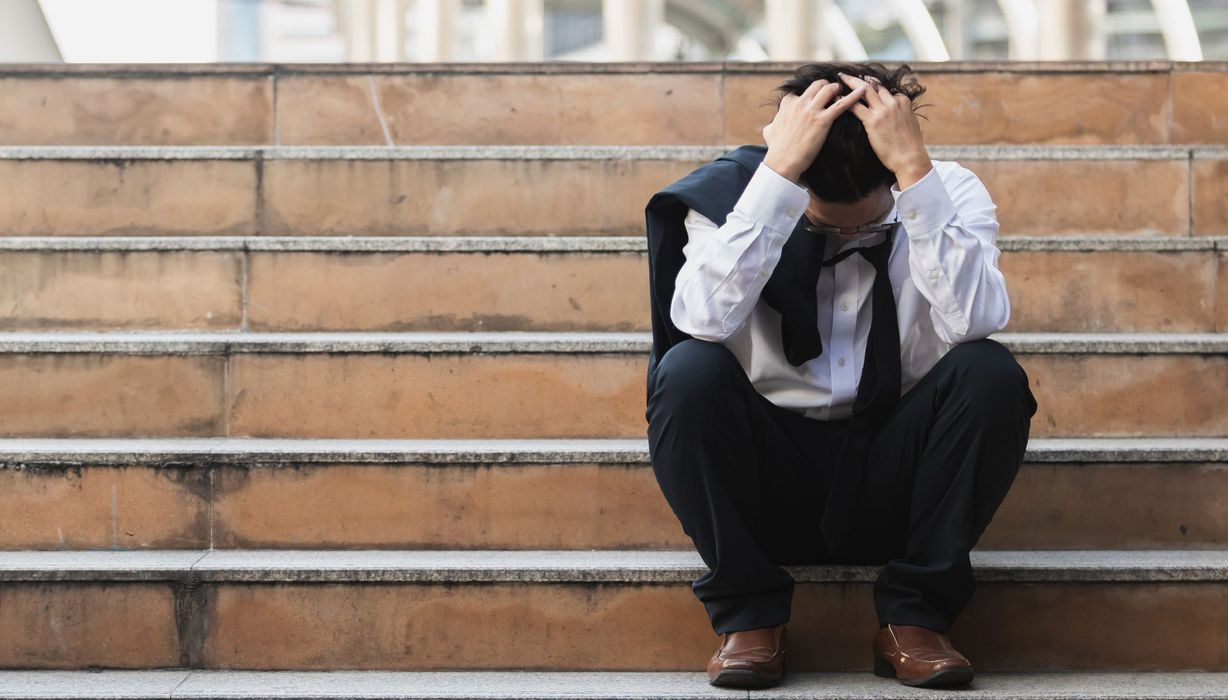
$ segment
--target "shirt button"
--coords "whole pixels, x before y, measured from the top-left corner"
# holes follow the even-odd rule
[[[906,217],[910,220],[914,220],[916,217],[916,212],[915,210],[911,210],[907,212]]]
[[[847,311],[849,307],[847,301],[840,303],[840,309],[843,311]]]
[[[932,269],[929,273],[930,278],[935,280],[939,278],[939,271],[936,269]]]
[[[788,209],[786,213],[787,213],[787,215],[791,217],[795,216],[797,210],[793,209]]]
[[[837,361],[838,366],[843,367],[846,363],[845,358],[841,357]]]

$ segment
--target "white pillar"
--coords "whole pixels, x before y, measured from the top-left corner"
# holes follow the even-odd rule
[[[413,52],[416,60],[428,62],[444,62],[450,60],[453,48],[458,8],[457,0],[416,0],[414,15],[416,45]]]
[[[369,62],[374,60],[375,56],[374,17],[375,7],[375,0],[353,0],[342,4],[343,13],[347,60],[353,62]]]
[[[1161,29],[1169,59],[1177,61],[1202,61],[1203,55],[1200,40],[1187,0],[1151,0]]]
[[[946,61],[951,58],[930,13],[922,0],[891,0],[892,7],[919,60],[926,61]]]
[[[406,20],[407,0],[377,0],[372,14],[374,45],[374,59],[383,62],[395,62],[405,60]]]
[[[810,56],[820,57],[825,51],[830,50],[834,58],[843,61],[868,61],[868,55],[854,28],[838,5],[832,0],[821,0],[818,6],[817,21],[814,31],[814,36],[819,43],[812,49]]]
[[[664,0],[602,0],[603,35],[607,61],[642,61],[655,59],[655,41],[656,29],[664,20]]]
[[[544,20],[543,0],[486,0],[486,21],[493,44],[492,61],[537,61],[542,60],[544,50],[542,31]]]
[[[1105,7],[1104,0],[1081,0],[1075,3],[1068,0],[1037,0],[1038,22],[1038,57],[1042,60],[1101,60],[1105,58],[1106,46],[1104,23]]]
[[[1035,0],[997,0],[1006,22],[1008,34],[1008,59],[1013,60],[1037,60],[1039,53],[1039,41],[1037,33],[1039,26],[1038,11]]]
[[[964,0],[947,0],[942,32],[944,41],[952,60],[961,60],[965,58],[968,52],[966,5]]]
[[[772,61],[786,61],[809,60],[815,53],[816,44],[813,40],[813,28],[815,24],[811,3],[806,0],[765,0],[766,30],[768,41],[768,52]]]

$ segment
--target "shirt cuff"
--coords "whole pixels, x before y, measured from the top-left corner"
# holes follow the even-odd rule
[[[761,162],[735,205],[736,209],[749,219],[762,224],[773,231],[791,233],[808,205],[810,200],[808,191]]]
[[[901,223],[910,237],[927,235],[947,224],[956,214],[956,208],[939,175],[936,167],[931,166],[930,172],[901,192],[898,188],[898,184],[893,184],[891,188]]]

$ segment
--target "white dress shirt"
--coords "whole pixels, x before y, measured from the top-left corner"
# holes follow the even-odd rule
[[[810,201],[809,191],[761,163],[722,226],[692,209],[683,221],[689,234],[670,309],[671,320],[682,331],[700,339],[721,342],[734,353],[756,389],[775,404],[821,420],[848,418],[855,397],[871,321],[874,267],[858,253],[822,270],[817,283],[818,327],[824,352],[795,368],[783,354],[780,313],[759,298],[786,242]],[[996,206],[976,174],[954,162],[934,161],[928,174],[902,192],[892,184],[894,207],[881,221],[898,220],[889,260],[889,274],[896,303],[901,347],[901,394],[913,386],[955,343],[984,338],[1006,326],[1010,312],[1005,281],[998,267]],[[825,259],[847,247],[882,243],[882,233],[851,240],[829,235]]]

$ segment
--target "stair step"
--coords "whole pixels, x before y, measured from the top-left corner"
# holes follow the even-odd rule
[[[104,698],[151,700],[166,698],[209,698],[215,700],[296,700],[300,698],[364,698],[370,700],[460,700],[477,697],[505,700],[536,700],[558,698],[667,700],[732,697],[829,700],[887,700],[922,697],[924,692],[866,673],[835,673],[811,674],[787,672],[784,681],[776,687],[751,692],[710,686],[703,671],[648,672],[472,671],[333,671],[325,672],[261,671],[0,671],[0,700]],[[974,700],[1204,700],[1228,697],[1228,673],[1202,672],[1115,672],[1008,673],[978,672],[971,685],[958,691],[959,697]]]
[[[0,438],[0,464],[75,465],[158,465],[186,460],[207,460],[209,464],[242,465],[257,462],[333,463],[338,462],[373,464],[398,463],[449,464],[649,464],[649,451],[645,439],[342,439],[308,438],[292,439],[237,437],[187,438]],[[1032,438],[1027,447],[1026,460],[1035,463],[1087,463],[1228,462],[1228,438]]]
[[[654,481],[646,440],[359,440],[227,438],[176,439],[0,439],[0,549],[331,548],[683,549],[693,547]],[[983,549],[1094,549],[1215,548],[1228,546],[1228,520],[1218,496],[1228,488],[1228,439],[1033,440],[1012,489],[978,544]],[[568,493],[567,499],[543,498],[543,493]]]
[[[211,550],[108,550],[0,551],[0,580],[4,582],[143,581],[189,581],[223,583],[286,583],[389,582],[412,583],[626,583],[630,584],[689,583],[708,569],[694,550],[345,550],[215,549]],[[971,558],[979,582],[1023,583],[1083,582],[1088,583],[1125,582],[1136,583],[1175,582],[1228,583],[1228,549],[1220,550],[973,550]],[[798,583],[873,583],[880,567],[856,565],[787,565]]]
[[[423,237],[252,237],[0,238],[0,267],[11,271],[9,283],[0,295],[3,330],[503,331],[648,331],[649,327],[646,241],[641,237]],[[1011,331],[1132,331],[1207,332],[1228,329],[1228,261],[1228,238],[1003,237],[1001,265],[1011,293]],[[1139,279],[1148,280],[1149,294],[1137,295]]]
[[[11,183],[9,203],[0,208],[0,233],[7,235],[317,235],[361,232],[365,235],[548,235],[564,230],[576,235],[643,235],[645,204],[655,191],[736,145],[710,146],[385,146],[102,147],[0,146],[0,181]],[[935,158],[957,160],[979,174],[995,199],[1001,229],[1013,235],[1095,234],[1223,235],[1228,229],[1224,172],[1228,172],[1228,148],[1221,146],[934,146],[930,150]]]
[[[459,143],[713,143],[756,140],[774,112],[773,89],[793,72],[796,62],[735,62],[472,64],[213,66],[41,66],[4,68],[6,102],[0,108],[6,139],[14,143],[139,143],[160,144],[254,143]],[[948,62],[915,66],[927,91],[921,124],[929,143],[1158,143],[1223,142],[1228,136],[1216,109],[1228,83],[1222,64],[1141,61],[1105,63],[1031,62]],[[594,108],[616,96],[619,109]]]
[[[924,692],[866,673],[787,674],[779,686],[748,691],[711,686],[704,672],[596,672],[494,671],[391,672],[385,671],[279,672],[207,671],[0,671],[0,700],[114,698],[149,700],[168,698],[207,698],[219,700],[288,700],[300,698],[394,700],[421,700],[483,698],[514,700],[562,698],[667,700],[697,698],[739,698],[839,700],[888,700],[921,697]],[[1087,672],[1079,673],[977,673],[971,685],[959,691],[959,697],[971,700],[1198,700],[1228,698],[1228,673],[1123,673]]]
[[[695,551],[357,551],[215,550],[209,551],[0,552],[0,667],[29,669],[116,668],[204,668],[246,670],[701,670],[717,639],[690,584],[706,570]],[[1228,623],[1228,551],[973,551],[978,591],[951,631],[951,640],[985,671],[1118,670],[1228,670],[1228,650],[1214,643]],[[792,604],[790,650],[793,670],[869,671],[870,640],[876,628],[871,591],[878,567],[834,565],[786,565],[797,582]]]
[[[644,333],[232,333],[111,332],[15,333],[0,334],[0,379],[13,390],[0,397],[4,437],[62,437],[185,436],[483,438],[638,437],[644,435],[645,380],[649,336]],[[1228,436],[1228,410],[1218,389],[1228,384],[1228,334],[1056,334],[1002,334],[995,336],[1016,352],[1031,378],[1041,408],[1032,423],[1034,437]]]

